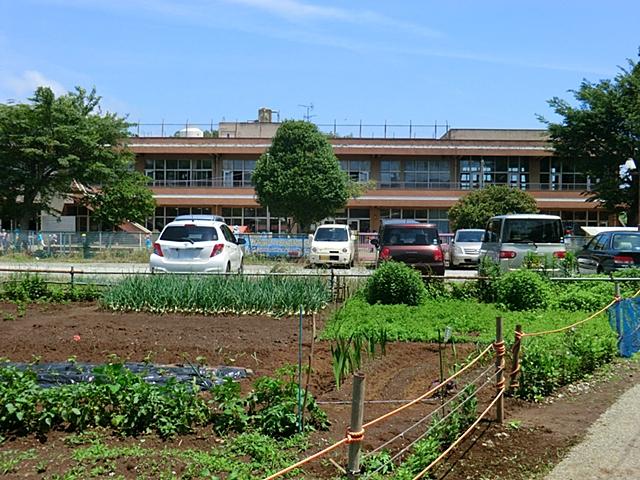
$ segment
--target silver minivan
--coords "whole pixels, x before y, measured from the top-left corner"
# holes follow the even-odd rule
[[[492,217],[488,222],[484,234],[480,252],[480,258],[488,258],[500,265],[502,271],[520,268],[527,256],[538,259],[542,265],[548,264],[553,259],[561,259],[565,257],[566,249],[564,242],[562,222],[560,216],[539,214],[510,214]]]

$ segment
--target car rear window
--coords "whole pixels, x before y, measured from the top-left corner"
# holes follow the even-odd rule
[[[316,233],[314,238],[316,241],[335,242],[341,242],[348,241],[348,235],[346,229],[342,228],[319,228]]]
[[[544,243],[561,243],[563,239],[562,225],[560,220],[554,219],[537,219],[506,219],[502,236],[503,242],[514,243],[525,242]]]
[[[438,245],[438,239],[437,230],[430,228],[421,228],[417,227],[407,228],[396,228],[393,227],[385,229],[383,236],[383,243],[386,245]]]
[[[456,242],[481,242],[483,237],[484,231],[458,231],[456,235]]]
[[[186,241],[194,242],[213,241],[218,240],[218,235],[216,229],[210,226],[183,225],[185,226],[169,226],[161,233],[160,240],[181,242]]]

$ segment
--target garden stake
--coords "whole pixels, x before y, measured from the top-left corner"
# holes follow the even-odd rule
[[[310,380],[312,369],[314,350],[316,331],[316,318],[314,313],[311,318],[312,324],[311,333],[311,337],[310,352],[308,358],[308,366],[305,385],[304,395],[302,405],[302,424],[304,424],[304,413],[306,406],[308,395]]]
[[[509,390],[512,391],[519,387],[518,379],[518,375],[520,370],[520,365],[519,358],[521,345],[522,333],[522,325],[516,325],[514,343],[512,349],[512,365],[510,374],[509,385]]]
[[[496,340],[494,344],[494,348],[496,353],[496,389],[498,397],[496,404],[496,420],[498,423],[502,423],[504,419],[504,396],[502,393],[505,384],[504,373],[504,367],[505,363],[504,359],[505,347],[503,337],[503,321],[502,317],[496,317]]]
[[[353,375],[353,382],[352,405],[350,426],[347,432],[347,443],[349,444],[348,457],[347,473],[351,478],[357,475],[360,471],[360,458],[361,444],[364,437],[363,421],[364,411],[365,381],[365,374],[358,372]]]
[[[302,418],[303,414],[302,403],[302,350],[303,328],[303,308],[300,304],[299,325],[299,330],[298,371],[298,428],[299,432],[302,432]]]

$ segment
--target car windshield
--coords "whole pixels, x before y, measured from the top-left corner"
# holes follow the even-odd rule
[[[539,219],[541,218],[525,219],[519,218],[517,219],[508,219],[505,221],[503,235],[502,233],[503,242],[514,243],[562,243],[562,228],[561,221],[556,219]]]
[[[182,225],[184,226],[169,226],[161,233],[160,240],[180,242],[194,242],[215,241],[219,239],[215,228],[211,226]]]
[[[348,240],[348,236],[347,232],[345,228],[319,228],[316,233],[314,238],[316,241],[329,242],[343,242]]]
[[[437,231],[432,228],[414,228],[389,228],[385,229],[383,237],[383,243],[386,245],[438,245]]]
[[[456,235],[456,242],[481,242],[483,237],[484,231],[458,231]]]

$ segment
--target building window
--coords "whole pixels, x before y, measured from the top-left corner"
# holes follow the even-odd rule
[[[151,186],[185,187],[198,186],[212,186],[212,162],[211,158],[203,159],[166,159],[146,158],[145,164],[144,174],[151,179]]]
[[[380,187],[385,188],[397,188],[401,186],[401,162],[398,160],[381,160],[380,165]]]
[[[222,207],[222,214],[227,224],[233,226],[244,226],[248,227],[248,231],[254,233],[261,233],[270,232],[279,233],[281,228],[278,219],[270,217],[266,208],[259,207],[255,208],[251,207],[244,208],[240,207]]]
[[[436,208],[426,209],[414,209],[408,208],[406,209],[380,209],[380,218],[385,219],[394,218],[411,219],[423,222],[436,224],[439,233],[445,233],[449,232],[449,228],[448,209],[440,209]]]
[[[418,189],[427,188],[431,188],[435,189],[442,188],[448,188],[450,181],[450,168],[448,160],[440,159],[426,159],[422,160],[404,160],[404,184],[405,188],[414,188]]]
[[[177,215],[183,215],[212,214],[212,209],[208,207],[157,207],[154,216],[146,220],[146,228],[153,231],[161,231],[166,224],[174,220]]]
[[[541,163],[540,180],[540,190],[571,190],[590,191],[590,181],[588,177],[580,172],[576,171],[576,165],[572,162],[563,161],[557,158],[551,158],[547,157],[542,159]]]
[[[460,188],[464,190],[482,188],[488,185],[505,185],[515,188],[526,190],[529,188],[529,159],[526,157],[463,157],[460,161],[459,165],[460,177]]]
[[[348,224],[352,231],[365,232],[370,232],[371,230],[370,213],[368,208],[348,208],[336,212],[335,222],[341,224]]]
[[[602,210],[568,210],[563,211],[545,210],[540,212],[542,213],[561,216],[565,230],[571,233],[575,236],[584,236],[585,232],[580,228],[583,226],[608,226],[608,218],[610,213]]]
[[[352,181],[357,182],[365,182],[369,181],[370,177],[370,171],[371,169],[370,160],[340,160],[341,167],[349,176]]]
[[[223,187],[251,187],[252,185],[251,178],[256,165],[256,160],[230,159],[223,159]]]

